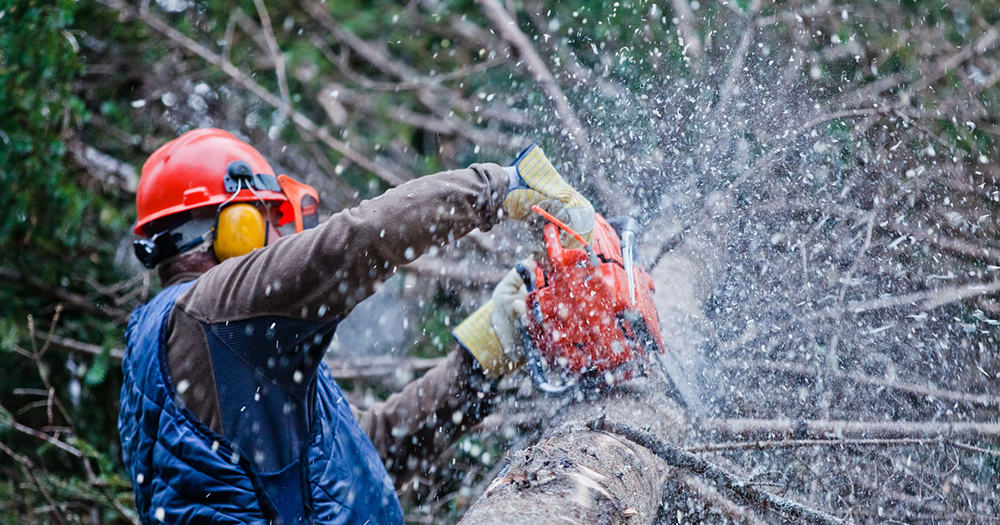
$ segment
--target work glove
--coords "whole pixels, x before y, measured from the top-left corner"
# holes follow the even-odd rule
[[[506,169],[510,175],[510,186],[504,201],[504,209],[511,218],[523,221],[530,220],[534,214],[531,206],[538,205],[559,219],[579,234],[589,243],[592,238],[594,226],[594,208],[588,200],[564,180],[555,169],[537,144],[533,143],[518,156],[511,166]],[[563,235],[561,239],[565,248],[581,248],[579,242],[571,236]]]
[[[526,300],[527,292],[523,281],[516,270],[512,269],[495,287],[490,299],[454,329],[453,335],[479,362],[487,377],[498,378],[516,370],[523,366],[525,353],[520,334],[525,328],[527,320],[526,313]],[[536,264],[529,259],[522,262],[532,273]]]

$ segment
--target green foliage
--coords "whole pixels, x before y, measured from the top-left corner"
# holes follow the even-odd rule
[[[0,186],[0,214],[0,314],[0,351],[6,364],[0,378],[0,400],[6,425],[0,426],[0,439],[25,461],[0,453],[0,479],[27,481],[21,474],[27,470],[38,470],[38,475],[24,491],[12,481],[0,484],[0,497],[5,503],[0,522],[17,521],[44,503],[39,484],[70,509],[73,501],[95,502],[126,494],[128,484],[119,480],[114,407],[119,381],[107,381],[108,357],[106,353],[93,360],[49,348],[36,363],[22,355],[41,345],[28,328],[28,315],[47,320],[56,314],[57,290],[89,296],[95,290],[86,283],[113,283],[123,278],[123,271],[113,264],[116,243],[129,223],[128,208],[84,174],[74,162],[69,148],[75,132],[88,118],[90,112],[76,90],[84,70],[80,55],[80,39],[85,35],[75,27],[78,4],[72,0],[23,2],[0,4]],[[58,325],[61,333],[89,341],[121,336],[119,322],[102,315],[66,309]],[[37,429],[47,424],[72,426],[72,445],[89,450],[84,461],[96,461],[97,467],[88,473],[79,460],[14,428],[12,421]],[[97,504],[102,521],[112,524],[124,516],[111,505]],[[31,392],[45,392],[53,384],[52,401]]]
[[[420,329],[422,338],[416,342],[412,350],[412,354],[417,357],[439,357],[444,355],[452,349],[454,339],[451,333],[457,323],[464,317],[461,306],[456,298],[446,293],[441,293],[434,300],[435,308],[421,319]]]
[[[99,385],[104,382],[109,366],[109,358],[110,348],[105,347],[103,352],[93,360],[91,367],[87,371],[84,377],[84,381],[87,386],[94,386]]]
[[[73,83],[82,72],[76,31],[71,28],[76,7],[76,2],[62,1],[53,6],[48,2],[20,3],[2,10],[0,38],[0,147],[0,207],[8,218],[0,224],[0,244],[9,248],[0,253],[0,266],[29,273],[47,284],[56,285],[71,275],[79,277],[113,269],[95,268],[95,261],[115,248],[106,242],[109,232],[113,238],[129,222],[113,203],[79,176],[69,159],[67,139],[71,130],[86,118],[87,110],[73,89]],[[0,312],[8,315],[23,313],[10,310],[16,304],[10,296],[0,295]]]
[[[3,30],[0,34],[0,126],[3,148],[0,152],[0,172],[5,191],[0,196],[0,205],[13,220],[0,223],[0,243],[20,242],[34,233],[43,244],[52,238],[73,244],[73,232],[67,232],[57,224],[39,224],[38,212],[54,202],[72,215],[78,215],[80,208],[71,189],[60,183],[60,176],[67,172],[63,160],[65,148],[60,139],[60,131],[69,121],[80,118],[80,105],[71,92],[70,82],[79,70],[72,34],[67,29],[72,21],[74,2],[64,1],[55,6],[40,2],[9,6],[1,11]]]

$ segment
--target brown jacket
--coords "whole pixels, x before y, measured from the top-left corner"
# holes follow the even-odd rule
[[[433,246],[439,246],[479,228],[485,231],[497,223],[510,179],[502,167],[492,164],[478,164],[466,169],[441,173],[411,181],[350,209],[336,214],[314,229],[286,237],[248,255],[226,261],[198,277],[194,285],[178,298],[170,319],[166,353],[169,369],[181,403],[213,430],[222,435],[223,421],[212,360],[203,326],[266,316],[336,323],[397,270]],[[415,472],[426,468],[426,461],[437,456],[461,432],[478,422],[490,409],[494,393],[467,352],[459,347],[440,365],[386,400],[356,415],[399,485]],[[173,284],[193,276],[180,276],[165,284]]]

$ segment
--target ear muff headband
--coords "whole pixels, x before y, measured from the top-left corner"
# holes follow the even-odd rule
[[[214,250],[217,259],[221,262],[233,257],[241,256],[266,245],[267,237],[267,227],[264,217],[254,205],[243,203],[237,203],[225,207],[218,212],[215,231]]]

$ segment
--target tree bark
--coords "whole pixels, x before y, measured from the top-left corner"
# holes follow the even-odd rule
[[[614,390],[582,399],[567,399],[553,407],[551,423],[535,445],[512,454],[509,465],[489,486],[460,523],[467,525],[529,523],[636,524],[653,522],[659,509],[663,486],[674,471],[646,448],[614,434],[590,430],[589,423],[601,416],[642,428],[661,439],[682,444],[689,430],[685,412],[677,401],[667,396],[662,373],[653,367],[648,376],[636,379]]]

